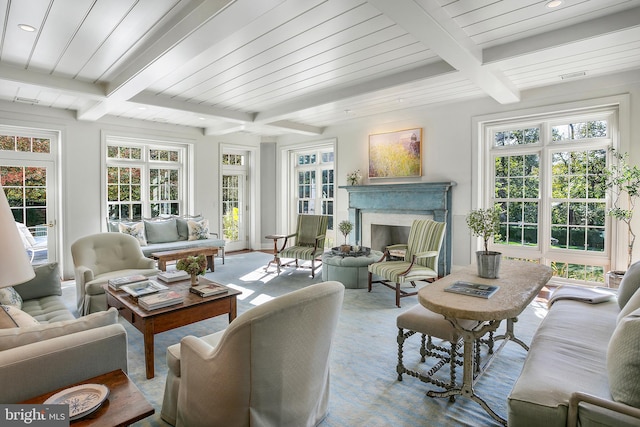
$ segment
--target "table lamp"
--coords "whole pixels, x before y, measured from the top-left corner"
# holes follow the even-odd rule
[[[0,185],[0,288],[7,287],[23,283],[35,277],[35,274],[23,245],[15,220],[11,211],[2,185]]]

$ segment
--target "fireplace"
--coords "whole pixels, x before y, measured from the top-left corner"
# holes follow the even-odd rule
[[[451,188],[455,186],[455,182],[428,183],[424,183],[348,186],[339,186],[349,192],[349,218],[355,225],[355,233],[356,241],[365,246],[380,250],[389,244],[406,242],[411,224],[416,219],[433,219],[447,224],[444,240],[439,258],[438,273],[442,276],[450,273],[451,265]]]

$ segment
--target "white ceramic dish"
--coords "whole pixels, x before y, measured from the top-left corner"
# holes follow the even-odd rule
[[[102,403],[106,400],[109,394],[109,389],[105,386],[101,384],[83,384],[60,391],[46,400],[43,404],[65,404],[69,405],[69,416],[70,421],[80,418],[89,414],[99,408]]]

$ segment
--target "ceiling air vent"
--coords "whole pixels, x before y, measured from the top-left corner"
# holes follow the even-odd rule
[[[561,75],[560,76],[562,80],[571,79],[585,76],[587,72],[583,71],[579,71],[579,72],[570,73]]]
[[[21,97],[15,97],[13,102],[17,102],[31,104],[38,104],[39,102],[39,100],[37,99]]]

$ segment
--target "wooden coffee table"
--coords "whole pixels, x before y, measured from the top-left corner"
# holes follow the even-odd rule
[[[184,297],[184,301],[179,304],[150,311],[141,308],[134,299],[122,290],[113,290],[108,285],[104,286],[106,293],[108,307],[115,307],[119,310],[119,314],[143,334],[144,340],[146,375],[147,379],[154,378],[154,335],[163,332],[224,314],[228,314],[230,323],[237,316],[237,295],[242,293],[230,287],[228,292],[204,298],[189,292],[190,280],[185,280],[166,284],[171,290],[181,293]],[[206,278],[200,277],[199,284],[214,283]],[[157,280],[156,276],[151,278]]]
[[[96,411],[80,419],[73,421],[72,426],[77,427],[91,426],[95,427],[100,426],[108,427],[115,426],[126,426],[154,414],[155,410],[136,386],[122,370],[117,370],[94,377],[47,393],[20,403],[27,404],[43,404],[48,398],[61,391],[71,387],[83,384],[103,384],[109,388],[109,396]]]
[[[215,271],[214,257],[218,254],[218,247],[199,247],[197,248],[187,249],[155,252],[151,254],[152,258],[158,261],[158,268],[162,271],[166,271],[166,265],[167,261],[174,261],[191,256],[204,255],[207,259],[207,265],[211,273]]]

